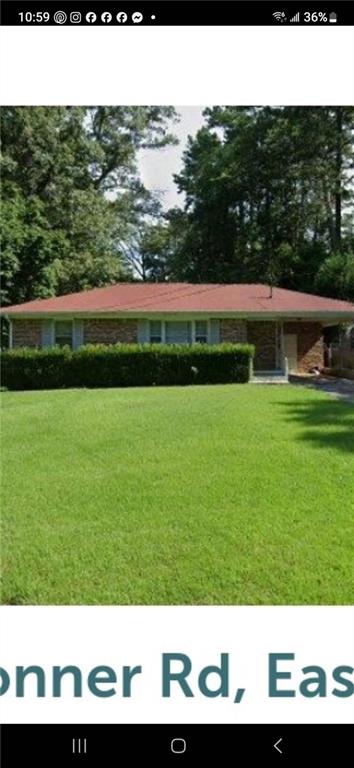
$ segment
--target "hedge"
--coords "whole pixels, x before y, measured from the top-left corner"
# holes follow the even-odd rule
[[[11,390],[55,389],[66,387],[131,387],[136,386],[205,384],[243,382],[249,381],[251,361],[255,349],[250,345],[244,344],[197,345],[185,346],[116,344],[118,345],[86,345],[73,352],[69,347],[42,349],[21,348],[2,353],[2,386]]]

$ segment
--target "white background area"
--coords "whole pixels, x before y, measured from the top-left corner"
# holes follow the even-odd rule
[[[3,75],[2,104],[174,104],[196,106],[206,104],[283,104],[344,105],[353,103],[354,79],[354,27],[278,27],[180,27],[72,28],[60,27],[2,28],[0,65]]]
[[[354,721],[354,697],[343,699],[330,696],[332,688],[331,671],[338,665],[354,665],[354,610],[350,608],[304,607],[65,607],[24,608],[9,607],[2,609],[2,621],[6,631],[0,638],[0,658],[11,677],[15,666],[39,664],[49,672],[52,666],[76,665],[82,668],[84,680],[94,666],[109,665],[118,672],[117,695],[107,698],[97,698],[87,691],[82,699],[72,697],[72,682],[69,678],[64,685],[65,696],[55,699],[50,696],[50,674],[48,674],[48,698],[36,699],[28,686],[29,695],[22,699],[15,699],[12,689],[0,699],[1,722],[116,723],[303,723],[332,722],[349,723]],[[282,662],[282,671],[294,670],[293,680],[279,682],[279,687],[297,687],[302,679],[301,668],[310,665],[321,665],[328,673],[327,698],[268,698],[268,653],[296,653],[295,662]],[[230,654],[230,690],[239,687],[247,688],[242,702],[234,705],[233,698],[207,698],[198,693],[197,679],[202,666],[219,663],[221,652]],[[195,698],[186,698],[175,686],[171,690],[172,695],[169,699],[161,697],[161,657],[162,653],[186,653],[193,662],[190,684],[195,693]],[[121,698],[121,667],[142,665],[144,671],[132,681],[132,698]],[[210,684],[217,687],[219,680],[210,678]]]

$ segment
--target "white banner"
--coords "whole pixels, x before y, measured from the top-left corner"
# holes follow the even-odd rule
[[[0,721],[6,723],[354,723],[354,609],[347,607],[74,607],[4,607],[0,609],[1,632],[0,649]]]
[[[9,27],[3,28],[0,50],[0,69],[6,73],[2,86],[1,104],[75,104],[163,104],[194,105],[232,104],[352,105],[353,95],[354,49],[352,27],[283,27],[271,27],[159,27],[121,28],[113,27],[60,27]]]

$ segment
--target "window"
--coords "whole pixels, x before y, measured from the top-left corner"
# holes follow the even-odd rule
[[[191,322],[169,321],[165,323],[165,339],[167,344],[191,344]]]
[[[150,324],[150,343],[161,343],[162,339],[162,325],[161,321],[151,321]]]
[[[205,344],[208,343],[208,323],[205,319],[201,321],[150,321],[149,326],[149,339],[150,343],[159,343],[164,342],[167,344],[191,344],[192,342]]]
[[[201,343],[206,344],[208,340],[208,330],[207,321],[196,321],[195,326],[195,342],[197,343]]]
[[[68,346],[72,347],[73,343],[73,325],[71,321],[56,321],[55,324],[55,345],[63,347],[64,346]]]

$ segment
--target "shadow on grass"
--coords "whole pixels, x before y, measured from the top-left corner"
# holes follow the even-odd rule
[[[276,404],[282,407],[287,414],[289,420],[296,422],[305,428],[298,439],[310,441],[320,447],[335,449],[344,452],[354,454],[354,405],[340,400],[319,400],[315,397],[303,402],[296,401],[280,402]]]

